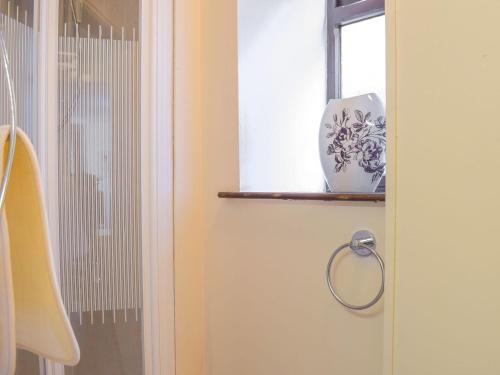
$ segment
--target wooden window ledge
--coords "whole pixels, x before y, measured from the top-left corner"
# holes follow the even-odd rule
[[[276,200],[298,200],[321,201],[346,201],[369,202],[385,202],[385,193],[297,193],[275,192],[274,193],[268,192],[218,192],[218,198],[235,199],[253,199]]]

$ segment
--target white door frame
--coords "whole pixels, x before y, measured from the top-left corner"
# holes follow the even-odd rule
[[[143,174],[142,185],[143,203],[142,207],[143,259],[143,335],[145,375],[175,375],[174,278],[173,223],[173,26],[173,0],[142,0],[141,44],[141,100],[142,160],[141,165]]]
[[[143,358],[145,375],[175,375],[174,277],[173,253],[173,10],[173,0],[141,0],[141,136],[142,200],[143,298]],[[39,60],[40,118],[40,163],[45,182],[47,205],[56,266],[59,260],[58,241],[57,131],[58,25],[58,0],[39,0],[40,28]],[[64,375],[64,367],[46,360],[46,375]]]

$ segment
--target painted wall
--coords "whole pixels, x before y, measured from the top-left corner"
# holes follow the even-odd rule
[[[319,160],[318,139],[317,134],[326,100],[326,16],[324,0],[238,0],[238,35],[239,77],[240,181],[242,191],[323,191],[325,186]]]
[[[175,77],[174,88],[174,136],[175,140],[174,175],[174,219],[175,277],[175,318],[176,340],[176,375],[203,375],[203,335],[204,331],[203,318],[202,291],[203,275],[202,200],[201,162],[203,155],[201,148],[202,114],[200,110],[201,100],[200,92],[201,86],[201,47],[200,42],[201,28],[200,0],[175,0],[175,30],[174,73]]]
[[[235,0],[201,0],[201,107],[200,128],[192,123],[191,138],[186,137],[183,144],[177,140],[178,149],[195,143],[190,152],[199,153],[202,163],[202,179],[198,181],[203,207],[202,217],[204,258],[204,290],[205,370],[206,375],[305,374],[382,374],[382,305],[367,314],[357,314],[347,311],[332,299],[325,284],[324,272],[328,258],[333,248],[347,241],[355,229],[370,228],[377,234],[381,252],[384,253],[384,208],[383,204],[237,201],[219,200],[216,195],[218,191],[237,190],[239,186],[238,132],[237,11]],[[377,266],[372,259],[357,259],[353,255],[342,258],[337,281],[343,294],[360,303],[374,294],[379,282]],[[197,220],[192,227],[196,231]]]
[[[500,163],[500,128],[497,123],[498,101],[500,94],[500,36],[497,19],[500,8],[500,2],[489,0],[470,2],[449,0],[435,1],[392,0],[387,2],[392,18],[391,22],[393,53],[389,60],[391,76],[390,102],[395,111],[390,116],[391,137],[397,151],[397,161],[393,154],[389,159],[394,173],[388,181],[395,189],[391,191],[388,221],[391,266],[392,276],[387,283],[396,285],[392,293],[395,308],[394,323],[387,326],[388,351],[386,374],[408,375],[469,374],[499,374],[500,302],[498,288],[500,284],[500,252],[495,236],[500,231],[498,190]],[[388,313],[388,322],[393,318]]]

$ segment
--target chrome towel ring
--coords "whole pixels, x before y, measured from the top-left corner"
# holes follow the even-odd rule
[[[355,232],[351,241],[340,246],[333,252],[329,259],[326,271],[326,277],[328,286],[333,296],[339,303],[348,308],[354,310],[364,310],[370,308],[378,302],[384,293],[385,275],[385,268],[383,260],[375,249],[376,247],[376,241],[374,236],[371,232],[364,230]],[[382,282],[378,293],[369,303],[362,305],[354,305],[347,302],[341,297],[335,289],[332,282],[332,274],[331,270],[334,259],[340,252],[348,248],[349,248],[358,255],[364,257],[371,255],[375,257],[378,262],[382,276]]]
[[[11,120],[9,138],[9,149],[7,162],[6,164],[4,176],[2,178],[0,188],[0,211],[3,206],[14,159],[14,155],[16,140],[17,117],[16,98],[15,100],[14,86],[10,72],[10,66],[6,44],[5,42],[4,31],[0,28],[0,46],[2,57],[2,63],[7,83],[8,92],[10,104]]]

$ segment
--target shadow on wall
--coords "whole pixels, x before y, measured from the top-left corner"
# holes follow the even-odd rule
[[[240,188],[244,191],[324,191],[323,179],[318,152],[318,129],[326,101],[325,3],[321,0],[238,0],[238,25],[239,112],[240,134]]]

